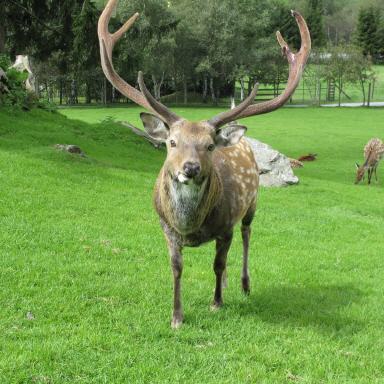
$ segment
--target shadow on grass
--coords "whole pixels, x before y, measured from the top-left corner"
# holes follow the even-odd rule
[[[240,316],[253,316],[258,318],[265,322],[280,324],[284,324],[297,327],[315,327],[321,330],[333,332],[350,334],[359,331],[363,326],[362,322],[354,318],[348,308],[352,305],[358,303],[363,295],[361,291],[350,285],[330,285],[326,286],[305,286],[301,287],[287,286],[273,286],[251,293],[250,297],[233,304],[236,308],[229,304],[230,311],[234,309],[238,312]]]

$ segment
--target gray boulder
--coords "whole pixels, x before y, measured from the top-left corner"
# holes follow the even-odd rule
[[[268,145],[252,138],[246,137],[246,139],[250,144],[253,150],[260,172],[260,185],[267,187],[281,187],[300,183],[298,177],[293,174],[290,159]]]

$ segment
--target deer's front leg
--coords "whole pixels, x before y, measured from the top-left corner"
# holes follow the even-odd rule
[[[234,233],[230,232],[221,237],[216,239],[216,254],[214,262],[214,270],[216,277],[216,284],[214,298],[212,306],[212,309],[215,310],[222,306],[223,302],[222,297],[222,288],[223,274],[226,268],[226,263],[228,251],[230,247],[232,240],[233,234]]]
[[[171,265],[174,279],[174,299],[173,314],[171,323],[171,327],[175,329],[179,328],[183,321],[183,313],[181,301],[181,279],[183,266],[183,262],[181,250],[176,248],[170,250]]]
[[[371,173],[372,169],[370,168],[368,168],[368,184],[372,183],[371,182]]]
[[[182,247],[180,241],[165,223],[161,222],[168,247],[170,258],[171,266],[173,274],[174,284],[174,298],[173,313],[171,323],[171,327],[175,329],[179,328],[182,324],[183,320],[183,313],[181,301],[181,279],[183,267]]]
[[[172,239],[167,238],[168,242],[168,246],[172,271],[173,272],[174,286],[174,296],[173,313],[171,323],[171,327],[175,329],[179,328],[182,324],[183,320],[183,313],[181,299],[181,279],[183,267],[183,259],[182,255],[181,248],[178,244],[172,241]]]

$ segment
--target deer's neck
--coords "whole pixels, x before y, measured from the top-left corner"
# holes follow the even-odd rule
[[[193,233],[197,231],[217,203],[221,193],[221,183],[219,178],[214,169],[209,176],[199,185],[193,183],[189,184],[183,184],[173,180],[164,171],[162,175],[162,183],[160,183],[160,196],[161,210],[167,222],[178,232],[183,235]]]

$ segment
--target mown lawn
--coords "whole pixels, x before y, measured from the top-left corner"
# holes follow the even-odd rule
[[[250,135],[264,140],[292,157],[312,152],[318,153],[318,160],[297,171],[301,181],[299,186],[282,189],[265,189],[261,191],[251,244],[251,296],[244,298],[240,290],[241,242],[238,230],[229,257],[229,286],[224,292],[225,306],[216,314],[209,310],[214,284],[212,267],[214,244],[186,250],[183,289],[185,325],[176,332],[169,328],[172,300],[172,281],[165,244],[151,203],[152,187],[165,155],[113,122],[112,118],[139,124],[137,108],[121,109],[68,109],[61,112],[74,120],[42,111],[24,112],[0,112],[0,383],[384,383],[384,377],[384,259],[384,166],[379,171],[380,183],[354,186],[354,162],[362,159],[362,148],[371,136],[384,137],[384,109],[285,109],[266,115],[245,119]],[[55,143],[77,144],[88,154],[87,159],[54,150]],[[175,111],[191,119],[206,119],[218,110],[184,108]]]

